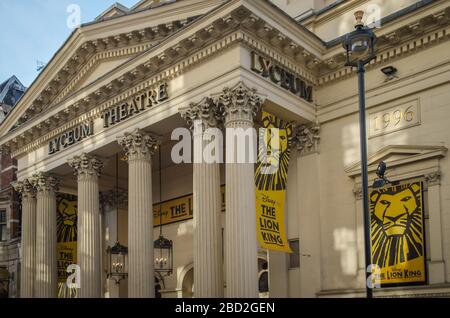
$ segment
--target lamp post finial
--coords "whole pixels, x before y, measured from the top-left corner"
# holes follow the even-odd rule
[[[362,27],[364,26],[364,22],[362,20],[364,15],[364,11],[360,10],[358,12],[357,10],[354,14],[356,21],[355,28]]]

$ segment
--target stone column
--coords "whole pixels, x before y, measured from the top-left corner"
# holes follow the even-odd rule
[[[56,203],[56,196],[55,192],[58,188],[58,180],[53,176],[43,172],[33,174],[32,183],[36,190],[37,205],[36,218],[36,265],[35,288],[35,297],[40,298],[57,298],[57,236],[56,213],[57,206]]]
[[[77,227],[78,231],[77,248],[77,262],[80,267],[80,281],[79,298],[101,298],[102,285],[101,254],[102,256],[101,241],[101,224],[99,204],[99,193],[98,178],[101,173],[103,163],[95,157],[85,154],[83,154],[68,161],[69,166],[73,168],[78,182],[78,218]]]
[[[13,185],[15,190],[21,194],[22,200],[22,228],[21,235],[22,233],[21,244],[22,252],[20,286],[20,298],[34,298],[34,286],[36,267],[35,269],[36,237],[36,197],[34,189],[28,180],[24,180],[16,183]]]
[[[150,135],[140,130],[136,130],[132,133],[127,133],[122,137],[118,139],[119,144],[123,147],[128,158],[129,170],[129,177],[128,230],[129,236],[128,245],[128,260],[129,264],[128,285],[128,292],[129,298],[154,298],[154,264],[153,241],[152,176],[152,167],[151,158],[157,146],[157,141]]]
[[[105,289],[105,297],[110,298],[120,298],[120,284],[117,284],[114,280],[106,278],[106,272],[108,268],[109,258],[106,252],[106,247],[113,247],[116,243],[120,241],[118,230],[118,220],[119,208],[127,210],[128,202],[128,191],[121,189],[117,190],[111,190],[101,193],[100,200],[103,212],[104,219],[103,238],[105,248],[104,259],[104,263],[103,267],[105,271],[105,275],[104,276],[106,280]]]
[[[427,252],[427,256],[429,259],[428,263],[429,281],[430,284],[442,284],[446,282],[445,264],[444,260],[446,251],[443,247],[442,235],[445,231],[442,225],[442,211],[441,204],[442,200],[441,191],[441,174],[439,170],[425,175],[425,180],[428,187],[428,200],[429,226],[428,230],[429,234],[429,244],[430,248]]]
[[[194,297],[199,298],[220,298],[224,295],[222,249],[221,214],[220,171],[219,160],[205,162],[203,155],[203,148],[210,143],[215,143],[217,151],[221,151],[223,141],[211,140],[213,135],[210,131],[203,133],[206,129],[217,127],[217,122],[215,114],[216,108],[210,99],[206,98],[197,104],[191,104],[189,108],[182,110],[182,116],[190,125],[194,133],[194,154],[193,177],[194,239]]]
[[[250,162],[249,158],[243,161],[237,161],[238,153],[243,151],[253,154],[256,161],[256,133],[252,132],[254,118],[260,110],[263,101],[256,93],[256,91],[248,88],[243,83],[239,83],[233,89],[225,88],[217,102],[224,117],[224,121],[227,132],[226,151],[226,216],[225,239],[226,281],[227,297],[236,298],[258,298],[257,238],[256,233],[256,212],[255,201],[254,164]],[[244,146],[246,135],[253,141],[254,146]],[[244,142],[240,144],[239,140]]]

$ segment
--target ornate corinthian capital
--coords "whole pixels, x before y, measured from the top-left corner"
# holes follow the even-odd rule
[[[76,156],[72,159],[68,160],[69,166],[74,169],[74,173],[79,176],[86,175],[94,175],[98,177],[101,173],[103,168],[103,162],[96,157],[84,153],[79,156]]]
[[[441,173],[439,171],[435,171],[437,172],[430,173],[426,175],[425,174],[425,179],[427,183],[429,186],[438,185],[440,184]]]
[[[59,179],[52,175],[48,173],[44,172],[40,172],[33,174],[33,175],[30,180],[31,183],[36,190],[37,192],[41,192],[48,191],[54,192],[58,191],[59,181]]]
[[[256,89],[250,89],[242,82],[240,82],[231,89],[227,87],[225,88],[217,99],[216,102],[219,108],[218,110],[226,126],[240,123],[253,125],[253,120],[260,110],[264,100],[259,94],[258,96]]]
[[[301,155],[304,155],[312,152],[316,152],[320,149],[318,149],[320,138],[320,127],[317,123],[309,126],[303,125],[295,128],[293,143],[297,148]]]
[[[111,190],[104,192],[100,193],[100,203],[101,203],[103,207],[108,206],[112,208],[117,207],[121,207],[126,208],[128,205],[128,192],[129,191],[121,189],[116,190]]]
[[[12,185],[15,190],[16,191],[21,194],[23,198],[27,197],[28,198],[34,198],[36,193],[35,188],[34,190],[33,186],[28,179],[25,179],[25,180],[12,183]]]
[[[157,148],[158,142],[154,137],[147,133],[137,128],[133,133],[125,133],[124,136],[118,138],[118,143],[122,146],[126,153],[128,160],[145,159],[150,160],[152,156]]]
[[[216,105],[211,98],[205,97],[198,103],[190,103],[189,107],[184,108],[179,110],[183,119],[187,122],[191,130],[194,130],[194,121],[201,121],[203,130],[210,128],[217,127],[219,123],[220,119],[220,114]]]

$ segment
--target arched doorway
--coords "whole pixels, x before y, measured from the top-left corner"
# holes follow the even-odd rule
[[[269,296],[269,276],[268,263],[266,259],[259,257],[258,260],[258,279],[259,297],[264,298]]]
[[[9,280],[10,276],[9,275],[9,271],[5,268],[7,267],[0,267],[0,298],[8,298],[9,290]]]
[[[194,294],[194,289],[193,282],[194,284],[193,278],[194,275],[193,268],[190,268],[184,276],[182,283],[182,298],[193,298]]]

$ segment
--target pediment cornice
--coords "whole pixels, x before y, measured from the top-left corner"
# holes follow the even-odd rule
[[[194,17],[188,19],[173,21],[172,22],[116,35],[84,42],[74,53],[65,65],[56,73],[51,81],[31,104],[29,108],[23,113],[18,122],[19,124],[39,114],[46,108],[50,108],[61,101],[71,93],[73,93],[81,79],[103,59],[109,59],[121,56],[130,56],[138,54],[148,49],[185,26],[196,18]]]
[[[55,99],[66,87],[88,60],[97,53],[129,46],[134,46],[145,43],[155,43],[176,32],[192,20],[224,2],[226,0],[213,0],[209,1],[193,0],[179,1],[170,5],[144,10],[127,15],[116,17],[102,21],[96,21],[85,24],[75,30],[53,57],[10,114],[0,128],[0,136],[12,129],[14,125],[23,123],[28,120],[41,110],[53,104]],[[176,21],[172,17],[180,17]]]
[[[369,173],[374,172],[381,161],[385,162],[389,168],[393,168],[431,159],[441,158],[445,156],[448,150],[446,147],[442,146],[407,145],[391,145],[381,149],[372,155],[368,157],[368,169]],[[345,169],[346,175],[353,178],[361,176],[361,162],[357,162],[346,167]]]

